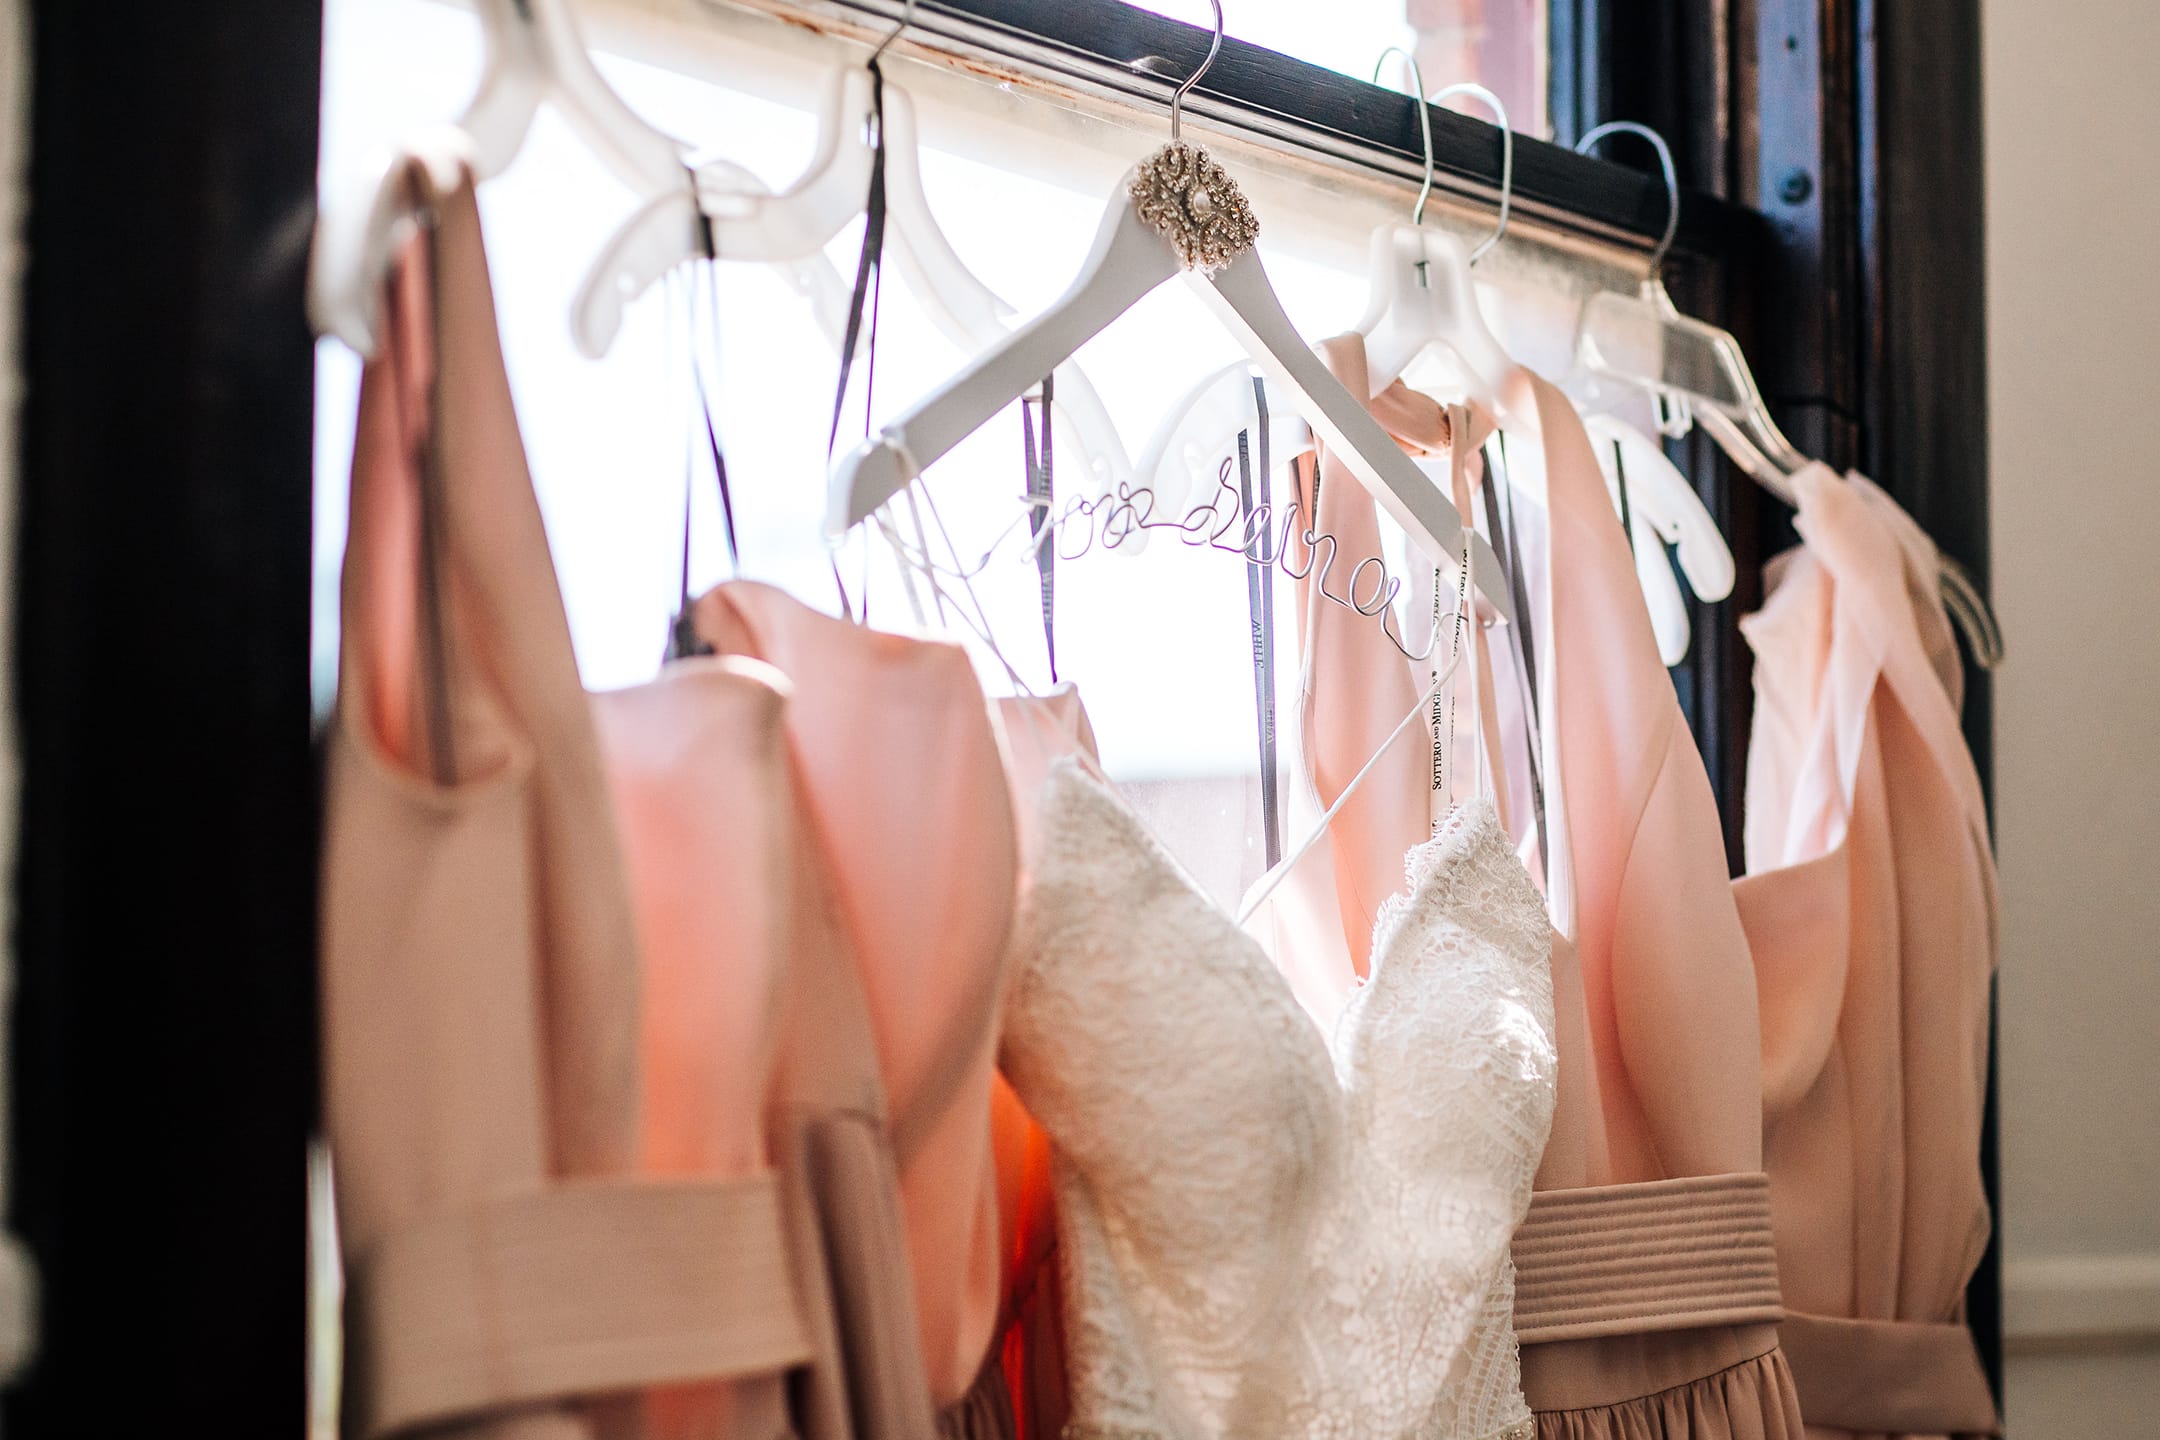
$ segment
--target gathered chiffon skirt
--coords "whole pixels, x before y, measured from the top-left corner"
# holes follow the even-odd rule
[[[1542,1440],[1804,1440],[1797,1395],[1773,1325],[1762,1324],[1609,1336],[1527,1345],[1522,1348],[1523,1386]]]

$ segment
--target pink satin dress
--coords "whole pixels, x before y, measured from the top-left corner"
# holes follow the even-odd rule
[[[1979,1163],[1991,981],[1996,953],[1996,879],[1980,781],[1958,725],[1963,676],[1937,585],[1938,552],[1910,518],[1868,480],[1813,467],[1794,477],[1803,545],[1770,563],[1765,605],[1742,625],[1757,657],[1746,827],[1748,874],[1734,889],[1752,943],[1763,1016],[1765,1158],[1787,1315],[1781,1330],[1811,1437],[1997,1435],[2000,1423],[1963,1315],[1963,1293],[1985,1247],[1990,1223]]]
[[[1509,465],[1542,475],[1546,504],[1516,498],[1542,723],[1538,738],[1550,854],[1539,858],[1521,805],[1505,817],[1547,880],[1560,1067],[1558,1103],[1532,1206],[1513,1245],[1523,1389],[1543,1440],[1798,1440],[1802,1426],[1776,1326],[1781,1310],[1760,1133],[1761,1065],[1754,971],[1731,891],[1715,800],[1660,658],[1628,549],[1578,415],[1553,386],[1518,369],[1501,394]],[[1312,658],[1304,737],[1319,799],[1330,801],[1421,690],[1420,676],[1368,621],[1326,604],[1310,608]],[[1362,913],[1407,846],[1429,834],[1430,751],[1405,746],[1330,825],[1340,954],[1355,968]],[[1340,573],[1379,549],[1370,501],[1345,472],[1335,483],[1322,456],[1320,519],[1342,542]],[[1446,442],[1438,404],[1397,383],[1373,399],[1372,412],[1415,453]],[[1320,348],[1353,393],[1369,392],[1362,340],[1350,335]],[[1507,696],[1512,682],[1501,653],[1480,657],[1480,694]],[[1283,947],[1327,943],[1310,920]],[[1301,998],[1326,992],[1326,979],[1299,984]],[[1490,422],[1471,417],[1473,444]]]
[[[322,975],[326,1100],[346,1283],[347,1433],[572,1438],[718,1434],[731,1416],[770,1434],[786,1375],[814,1365],[814,1309],[791,1259],[784,1189],[768,1163],[761,1110],[778,1053],[775,1009],[796,958],[779,936],[778,695],[759,667],[716,663],[601,702],[610,734],[633,739],[637,763],[611,776],[576,661],[509,399],[470,178],[411,165],[405,175],[436,221],[400,258],[385,295],[383,349],[362,382],[343,588],[341,688],[329,745],[323,864]]]
[[[859,968],[887,1106],[905,1236],[903,1264],[913,1283],[920,1364],[948,1434],[995,1435],[1010,1430],[1009,1403],[991,1348],[1001,1310],[1003,1252],[993,1118],[997,1019],[1006,979],[1018,868],[1013,812],[988,705],[965,653],[956,646],[885,634],[822,614],[769,586],[735,581],[707,592],[694,607],[697,632],[721,654],[760,658],[790,678],[787,726],[804,819],[832,879],[832,920]]]

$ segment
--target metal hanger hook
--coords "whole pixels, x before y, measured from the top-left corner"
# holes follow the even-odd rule
[[[1225,32],[1225,20],[1221,0],[1210,0],[1214,17],[1214,28],[1212,41],[1206,56],[1193,73],[1177,86],[1172,95],[1170,114],[1170,138],[1175,143],[1180,137],[1183,105],[1187,93],[1193,89],[1215,61],[1221,49]]]
[[[1447,85],[1427,98],[1436,104],[1459,95],[1473,95],[1482,100],[1493,112],[1502,134],[1502,166],[1496,230],[1469,253],[1469,263],[1474,265],[1506,236],[1511,217],[1514,153],[1514,135],[1506,106],[1494,92],[1482,84],[1466,81]]]
[[[898,22],[873,50],[867,63],[873,65],[880,61],[890,47],[907,29],[911,23],[916,7],[916,0],[906,0],[901,17]]]
[[[1587,154],[1595,144],[1611,135],[1623,133],[1635,135],[1647,140],[1656,150],[1668,199],[1668,215],[1664,230],[1649,262],[1650,276],[1657,277],[1675,239],[1680,218],[1681,200],[1673,154],[1665,138],[1655,129],[1639,122],[1621,120],[1602,123],[1584,134],[1575,146],[1576,152]]]
[[[1424,169],[1421,187],[1413,212],[1413,225],[1422,225],[1424,213],[1434,184],[1435,174],[1435,154],[1431,128],[1430,108],[1424,99],[1425,91],[1421,68],[1414,54],[1400,46],[1392,45],[1384,49],[1376,61],[1371,82],[1378,85],[1380,72],[1390,55],[1401,56],[1409,71],[1412,84],[1412,93],[1417,99],[1417,110],[1423,151]]]

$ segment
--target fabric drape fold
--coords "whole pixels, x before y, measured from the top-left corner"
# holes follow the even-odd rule
[[[1793,477],[1802,546],[1771,561],[1763,607],[1741,627],[1755,652],[1756,701],[1746,811],[1747,875],[1734,886],[1760,980],[1763,1016],[1765,1152],[1787,1304],[1786,1340],[1811,1434],[1820,1440],[1857,1435],[1984,1435],[1999,1429],[1985,1375],[1963,1322],[1963,1292],[1985,1248],[1991,1225],[1980,1167],[1991,985],[1996,955],[1996,881],[1980,779],[1958,726],[1964,678],[1938,588],[1939,554],[1915,523],[1869,480],[1812,467]]]

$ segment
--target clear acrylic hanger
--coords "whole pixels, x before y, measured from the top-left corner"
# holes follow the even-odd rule
[[[703,255],[708,239],[722,259],[784,266],[836,346],[843,341],[848,290],[823,254],[826,244],[863,213],[876,148],[883,145],[889,232],[901,273],[946,338],[968,351],[980,350],[1008,334],[1012,309],[966,266],[935,219],[922,183],[914,106],[905,89],[884,79],[880,107],[871,69],[909,25],[915,0],[863,64],[837,67],[827,79],[820,102],[817,150],[799,177],[776,194],[739,167],[720,160],[701,161],[687,179],[680,168],[664,183],[646,188],[649,197],[602,247],[572,302],[571,328],[581,352],[596,358],[608,352],[627,306],[672,270]],[[1067,422],[1068,458],[1109,486],[1130,478],[1131,467],[1108,411],[1079,365],[1068,361],[1056,369],[1055,403]],[[881,108],[883,134],[871,134],[871,116]]]
[[[1669,434],[1683,434],[1689,422],[1699,423],[1741,469],[1766,490],[1789,506],[1798,503],[1790,478],[1812,462],[1786,438],[1771,415],[1737,340],[1727,331],[1679,313],[1664,285],[1656,262],[1636,295],[1602,292],[1586,302],[1579,325],[1576,354],[1578,368],[1593,385],[1600,379],[1646,391],[1666,407],[1660,425]],[[2004,656],[2000,630],[1969,574],[1952,556],[1940,555],[1938,578],[1948,611],[1965,634],[1977,664],[1992,670]],[[1675,235],[1679,218],[1677,181],[1669,147],[1655,130],[1634,121],[1612,121],[1593,128],[1576,145],[1582,152],[1611,134],[1628,133],[1647,139],[1659,152],[1669,193],[1675,198],[1654,260],[1661,263]]]
[[[836,541],[920,475],[922,470],[1027,392],[1036,381],[1153,290],[1181,273],[1190,278],[1217,317],[1386,511],[1432,557],[1454,557],[1464,541],[1464,526],[1452,503],[1397,446],[1366,410],[1364,397],[1352,397],[1337,383],[1292,326],[1252,244],[1258,227],[1242,194],[1205,152],[1179,138],[1184,98],[1219,53],[1222,37],[1220,0],[1211,0],[1217,24],[1208,57],[1171,97],[1172,141],[1131,172],[1111,198],[1090,254],[1075,282],[1052,307],[999,342],[954,378],[836,464],[828,489],[828,534]],[[1514,617],[1505,574],[1488,544],[1471,532],[1473,581],[1503,616]]]
[[[1611,121],[1593,128],[1576,144],[1581,153],[1612,134],[1638,134],[1657,147],[1671,198],[1667,224],[1637,295],[1603,291],[1586,302],[1579,324],[1576,349],[1579,387],[1595,404],[1599,379],[1647,392],[1667,406],[1659,427],[1668,434],[1683,434],[1690,423],[1699,422],[1744,471],[1782,500],[1793,501],[1789,478],[1810,462],[1784,435],[1771,416],[1737,340],[1727,331],[1681,314],[1663,284],[1661,267],[1676,232],[1679,215],[1676,171],[1662,136],[1635,121]]]
[[[361,189],[329,205],[316,229],[310,274],[309,315],[319,333],[335,334],[363,354],[374,353],[381,282],[404,236],[420,221],[404,178],[409,160],[419,158],[437,167],[462,162],[481,180],[503,172],[519,152],[541,105],[552,105],[619,179],[641,193],[682,177],[684,146],[639,117],[602,78],[579,34],[567,0],[476,0],[485,58],[475,97],[455,124],[420,136],[384,161]]]

